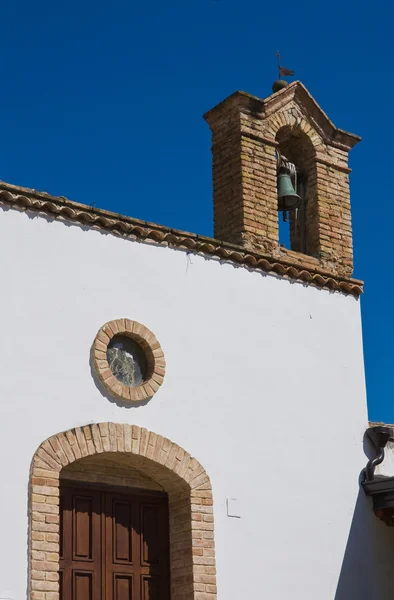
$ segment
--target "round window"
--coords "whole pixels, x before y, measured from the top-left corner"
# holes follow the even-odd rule
[[[133,387],[141,385],[145,379],[147,370],[145,353],[139,344],[131,338],[121,335],[115,335],[108,344],[107,351],[107,358],[109,366],[113,374],[122,384]]]
[[[140,323],[125,318],[111,321],[102,326],[97,334],[93,344],[93,359],[96,372],[101,382],[112,395],[124,401],[137,402],[148,400],[157,392],[163,382],[165,371],[165,360],[163,351],[157,339],[149,329]]]

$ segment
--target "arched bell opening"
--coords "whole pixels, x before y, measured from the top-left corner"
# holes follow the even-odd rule
[[[216,577],[214,553],[212,492],[209,478],[201,465],[184,450],[169,440],[136,426],[101,423],[79,428],[51,437],[40,446],[34,457],[31,475],[31,542],[30,581],[31,599],[35,600],[38,592],[49,592],[51,600],[67,600],[78,588],[80,598],[91,597],[94,589],[108,600],[119,600],[123,597],[137,599],[154,596],[158,585],[162,600],[194,600],[202,593],[212,600],[216,600]],[[163,596],[167,584],[164,571],[166,560],[168,564],[168,594]],[[203,582],[200,575],[202,567],[204,571]]]
[[[279,231],[280,244],[294,251],[315,256],[318,251],[317,224],[316,171],[315,149],[311,140],[299,127],[293,127],[286,125],[278,130],[276,136],[277,146],[278,190]]]

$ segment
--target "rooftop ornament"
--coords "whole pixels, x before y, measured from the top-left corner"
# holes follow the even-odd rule
[[[279,50],[274,54],[277,56],[278,66],[278,80],[273,83],[272,90],[275,93],[285,88],[289,85],[289,82],[281,78],[288,76],[291,77],[295,74],[293,70],[286,68],[281,66],[281,58]]]
[[[389,526],[394,526],[394,477],[388,477],[374,474],[376,467],[383,462],[385,455],[385,450],[386,446],[389,441],[394,441],[394,433],[391,427],[384,426],[375,426],[368,429],[366,434],[376,451],[375,456],[370,459],[363,472],[364,478],[361,484],[366,495],[372,497],[373,503],[373,508],[375,515]]]

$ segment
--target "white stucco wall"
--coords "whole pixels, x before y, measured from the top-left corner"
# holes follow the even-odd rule
[[[383,462],[377,466],[375,471],[375,475],[381,475],[389,477],[394,477],[394,441],[389,441],[385,448],[385,456]],[[371,447],[371,454],[373,454],[373,450]]]
[[[136,423],[172,439],[198,459],[211,477],[214,495],[216,553],[219,600],[238,600],[242,598],[271,598],[275,600],[335,600],[376,598],[371,591],[384,566],[382,556],[370,552],[372,540],[385,549],[386,530],[373,516],[363,495],[358,501],[358,476],[366,461],[361,440],[367,424],[359,302],[352,297],[332,293],[167,248],[127,241],[110,235],[10,210],[0,212],[1,339],[0,350],[0,454],[1,458],[0,539],[0,598],[19,600],[26,598],[28,517],[27,491],[30,462],[38,445],[52,434],[83,424],[104,421]],[[167,373],[163,386],[147,406],[126,408],[108,400],[96,386],[89,363],[91,344],[100,325],[117,317],[127,317],[142,322],[156,334],[166,355]],[[242,516],[238,519],[226,517],[227,497],[239,498]],[[381,598],[389,598],[390,573],[385,573]]]

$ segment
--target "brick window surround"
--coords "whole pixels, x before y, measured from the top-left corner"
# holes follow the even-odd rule
[[[94,340],[92,350],[94,367],[103,386],[115,397],[125,402],[140,402],[151,399],[163,382],[166,367],[163,350],[154,334],[146,327],[138,322],[125,318],[110,321],[101,327]],[[147,373],[145,381],[140,385],[134,387],[122,384],[113,374],[107,361],[107,348],[112,338],[117,335],[129,337],[139,345],[145,354],[147,362]]]
[[[59,600],[59,484],[63,469],[79,460],[82,466],[84,458],[96,455],[107,456],[114,462],[117,456],[132,459],[133,466],[158,483],[168,493],[170,518],[170,548],[171,600],[216,600],[216,579],[212,490],[209,477],[197,460],[176,444],[161,436],[134,425],[107,423],[98,423],[75,428],[53,436],[42,443],[34,455],[31,471],[29,506],[30,521],[29,578],[30,600]]]

